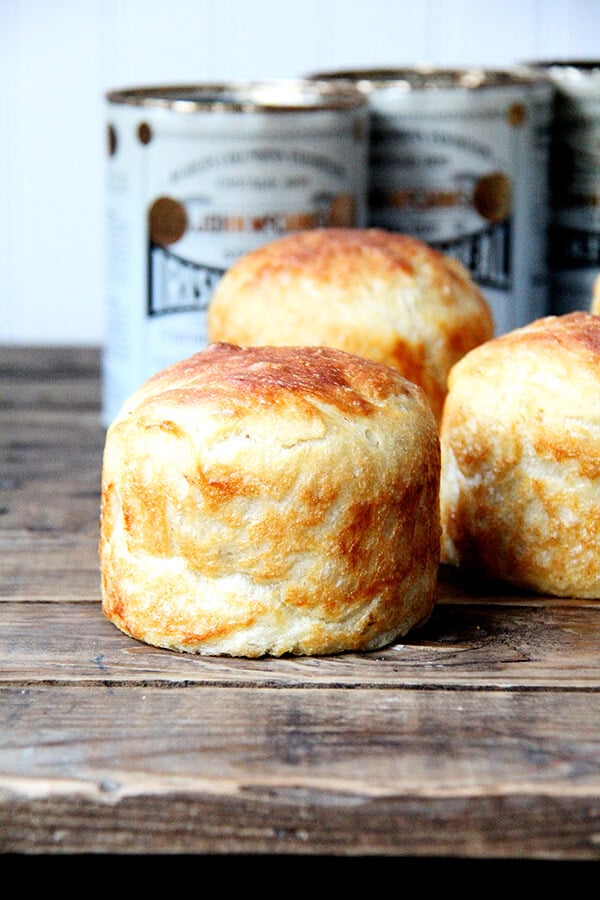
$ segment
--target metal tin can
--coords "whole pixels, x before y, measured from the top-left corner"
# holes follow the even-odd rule
[[[306,228],[340,226],[359,227],[365,226],[369,113],[367,98],[355,86],[300,80],[128,89],[108,93],[107,240],[107,324],[103,358],[103,421],[110,424],[125,399],[152,373],[207,346],[206,310],[217,281],[237,258],[256,247],[286,233]]]
[[[494,316],[497,333],[504,333],[548,312],[547,234],[549,213],[549,135],[553,89],[547,78],[524,67],[506,71],[477,69],[445,70],[424,68],[323,72],[312,77],[354,83],[367,94],[371,113],[368,210],[368,224],[415,235],[435,247],[461,260],[485,295]]]
[[[551,217],[550,226],[550,305],[552,313],[563,314],[578,309],[590,310],[595,280],[600,273],[600,61],[559,61],[534,64],[536,69],[546,74],[555,86],[554,110],[551,128],[550,163]]]

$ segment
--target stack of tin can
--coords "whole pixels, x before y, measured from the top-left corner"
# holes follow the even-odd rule
[[[600,258],[600,64],[538,63],[507,70],[407,68],[319,72],[294,81],[130,89],[108,94],[108,323],[103,372],[103,418],[110,423],[125,398],[155,371],[206,346],[206,311],[214,286],[225,270],[244,253],[287,232],[316,227],[378,227],[413,235],[462,261],[490,304],[498,335],[548,314],[588,308]]]

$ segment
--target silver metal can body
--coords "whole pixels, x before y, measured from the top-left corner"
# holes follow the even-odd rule
[[[560,315],[579,309],[590,310],[594,283],[600,272],[600,61],[578,62],[561,61],[535,64],[553,81],[555,89],[554,111],[551,129],[550,162],[551,214],[550,231],[550,311]]]
[[[549,134],[553,90],[546,77],[523,69],[509,71],[402,69],[316,74],[315,78],[349,79],[367,94],[371,112],[368,217],[369,225],[412,234],[463,262],[486,297],[494,315],[496,333],[503,333],[548,313],[547,235],[549,211]]]
[[[108,94],[107,237],[107,317],[103,364],[103,421],[109,425],[126,398],[153,373],[202,349],[207,344],[206,311],[216,283],[235,260],[247,252],[283,234],[305,228],[339,226],[362,227],[366,222],[366,190],[369,114],[365,97],[355,88],[291,81],[246,84],[134,89]]]

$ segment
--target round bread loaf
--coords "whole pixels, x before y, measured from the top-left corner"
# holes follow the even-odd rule
[[[203,654],[256,657],[289,653],[310,655],[379,648],[428,619],[434,605],[439,561],[439,438],[437,424],[422,390],[388,367],[330,348],[246,348],[219,343],[152,376],[126,403],[107,431],[103,463],[100,549],[104,614],[124,632],[151,645]]]
[[[445,394],[448,369],[469,350],[493,336],[493,321],[489,306],[462,263],[433,249],[416,238],[379,229],[325,228],[298,232],[268,243],[238,259],[219,281],[208,306],[208,332],[210,340],[231,342],[241,345],[328,345],[390,365],[424,389],[439,422]]]
[[[472,350],[452,370],[440,434],[442,461],[440,496],[443,562],[474,570],[533,591],[558,596],[600,598],[600,318],[584,311],[541,319]]]

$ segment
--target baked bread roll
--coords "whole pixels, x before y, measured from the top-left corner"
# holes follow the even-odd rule
[[[449,389],[440,433],[442,466],[440,494],[443,562],[477,571],[531,591],[558,596],[600,598],[600,318],[584,311],[543,318],[474,349],[455,366],[449,375]]]
[[[156,374],[127,401],[107,432],[103,460],[100,552],[104,614],[122,631],[151,645],[203,654],[253,657],[288,654],[312,655],[379,648],[428,619],[434,605],[439,559],[439,436],[436,422],[423,392],[392,369],[330,348],[240,348],[219,343]]]
[[[241,345],[329,345],[394,367],[425,390],[438,422],[445,397],[447,373],[453,364],[473,347],[492,337],[494,327],[490,308],[462,263],[433,249],[415,238],[378,229],[331,228],[300,231],[268,243],[238,259],[219,281],[209,304],[207,324],[210,341],[232,342]]]

